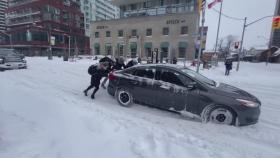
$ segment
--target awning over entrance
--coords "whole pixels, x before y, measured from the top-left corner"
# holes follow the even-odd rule
[[[105,43],[105,47],[111,47],[111,43]]]
[[[144,45],[145,48],[152,48],[152,42],[146,42]]]
[[[137,49],[137,43],[135,42],[131,42],[130,45],[130,49]]]
[[[187,48],[188,47],[188,43],[186,42],[179,42],[178,47],[181,48]]]
[[[168,48],[169,46],[169,42],[163,42],[160,44],[161,48]]]
[[[100,44],[99,43],[95,43],[94,46],[94,48],[99,48],[100,46]]]
[[[124,46],[126,44],[124,43],[119,43],[118,42],[117,47]]]

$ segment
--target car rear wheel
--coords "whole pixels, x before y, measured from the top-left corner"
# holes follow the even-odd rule
[[[209,118],[209,121],[214,123],[218,124],[233,125],[235,122],[236,117],[234,113],[229,108],[223,107],[217,107],[212,110],[211,110]]]
[[[116,94],[117,100],[120,105],[125,107],[129,107],[132,106],[133,103],[133,99],[131,94],[128,90],[124,89],[119,89]]]

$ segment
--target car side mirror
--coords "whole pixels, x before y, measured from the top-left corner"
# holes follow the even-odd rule
[[[195,82],[191,82],[187,84],[187,89],[190,90],[195,90],[193,89],[197,88],[197,83]]]

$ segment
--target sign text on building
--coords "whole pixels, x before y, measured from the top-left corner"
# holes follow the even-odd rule
[[[108,26],[97,26],[96,29],[108,29]]]

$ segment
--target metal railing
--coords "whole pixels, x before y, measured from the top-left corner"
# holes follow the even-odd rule
[[[9,4],[9,7],[13,7],[18,6],[24,4],[34,2],[39,0],[22,0],[20,1],[13,1],[9,2],[8,6]]]
[[[162,15],[167,14],[182,13],[186,13],[193,12],[194,10],[194,6],[192,5],[170,5],[172,6],[167,6],[152,8],[145,8],[138,10],[134,10],[123,12],[123,15],[121,15],[122,18],[138,16],[147,16]]]

